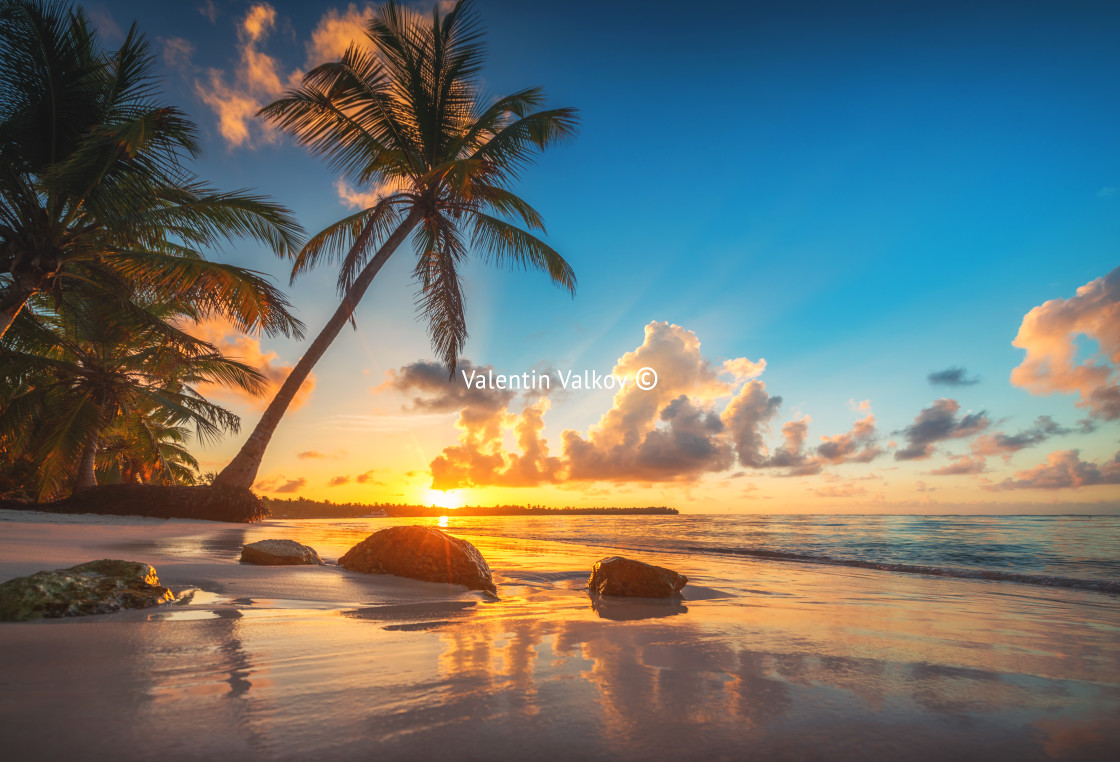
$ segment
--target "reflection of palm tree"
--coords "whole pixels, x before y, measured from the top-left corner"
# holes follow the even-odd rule
[[[53,313],[26,312],[19,316],[0,351],[0,396],[7,402],[0,414],[0,444],[14,453],[31,453],[39,467],[37,491],[41,500],[59,496],[69,488],[95,486],[98,455],[105,452],[101,465],[103,475],[119,474],[121,481],[139,480],[167,484],[182,483],[194,462],[181,446],[190,426],[201,440],[212,440],[225,431],[238,431],[239,419],[233,413],[204,399],[195,388],[201,383],[228,384],[259,394],[265,385],[262,374],[250,367],[222,356],[210,345],[174,330],[166,321],[191,316],[190,312],[165,305],[133,305],[132,315],[143,314],[146,320],[125,321],[116,304],[87,299],[74,294]]]
[[[206,186],[182,167],[183,159],[197,154],[196,127],[178,110],[155,102],[154,58],[134,26],[118,50],[104,53],[81,11],[70,12],[61,5],[25,0],[0,1],[0,335],[6,334],[16,316],[36,294],[48,293],[59,303],[78,289],[110,300],[126,299],[130,288],[141,289],[154,299],[172,298],[192,303],[203,315],[218,313],[233,318],[240,328],[299,334],[300,324],[288,314],[286,297],[260,275],[241,268],[206,261],[199,250],[235,236],[249,235],[284,255],[295,249],[301,229],[285,208],[245,192],[220,192]]]
[[[374,51],[352,46],[338,62],[323,64],[306,75],[301,86],[262,110],[263,115],[361,184],[382,179],[391,189],[372,206],[336,222],[311,239],[296,259],[293,277],[325,259],[341,262],[338,286],[344,297],[340,306],[294,368],[237,456],[218,477],[217,483],[245,487],[252,485],[269,440],[303,381],[349,319],[377,272],[410,235],[416,252],[414,274],[419,286],[418,305],[427,320],[432,344],[452,372],[467,336],[459,269],[473,246],[493,263],[545,270],[556,284],[573,291],[576,277],[567,262],[545,242],[509,221],[517,218],[526,228],[544,231],[541,215],[508,188],[536,152],[574,134],[577,112],[568,108],[541,110],[543,94],[535,87],[489,102],[482,99],[478,80],[482,51],[479,32],[466,0],[462,0],[444,17],[436,6],[429,23],[390,1],[377,11],[367,31]]]

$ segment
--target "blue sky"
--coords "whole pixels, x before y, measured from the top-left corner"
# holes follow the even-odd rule
[[[849,510],[873,496],[901,511],[918,498],[916,483],[946,482],[944,509],[988,502],[1120,504],[1115,483],[998,494],[981,488],[1042,464],[1052,451],[1078,449],[1083,459],[1106,464],[1117,450],[1118,424],[1098,417],[1095,429],[991,459],[985,473],[931,479],[926,473],[969,449],[968,437],[939,443],[936,457],[922,464],[899,464],[890,445],[934,399],[951,397],[963,412],[987,410],[991,431],[1019,431],[1044,414],[1068,428],[1087,415],[1075,393],[1039,396],[1007,380],[1024,353],[1011,345],[1027,312],[1050,299],[1067,299],[1120,264],[1120,100],[1120,6],[1115,3],[741,2],[689,6],[651,2],[549,4],[482,0],[475,5],[490,42],[484,86],[495,95],[540,84],[553,104],[579,107],[583,120],[578,140],[545,155],[518,188],[546,217],[550,242],[573,264],[580,281],[575,300],[549,285],[546,277],[473,265],[467,271],[471,362],[517,374],[536,365],[607,371],[640,344],[650,321],[666,321],[698,335],[705,358],[768,360],[761,380],[784,401],[767,434],[770,449],[781,441],[781,423],[808,413],[810,440],[840,434],[856,420],[850,401],[870,400],[884,454],[869,463],[839,465],[822,472],[843,484],[872,472],[883,488],[820,504],[822,509]],[[86,5],[109,42],[134,19],[162,57],[166,91],[203,129],[205,152],[195,169],[220,187],[256,187],[291,207],[310,232],[343,215],[335,174],[295,146],[250,126],[251,139],[232,146],[203,96],[217,77],[235,91],[245,45],[244,21],[257,2],[103,2]],[[356,406],[369,415],[398,415],[403,402],[372,392],[388,372],[431,357],[422,327],[413,320],[408,257],[399,256],[383,271],[359,313],[360,333],[344,335],[319,367],[312,399],[286,421],[264,469],[284,485],[315,464],[290,458],[303,441],[322,449],[338,435],[322,422]],[[273,22],[252,48],[269,56],[281,80],[307,64],[311,35],[329,12],[358,13],[365,6],[272,2]],[[630,479],[585,484],[588,501],[614,490],[632,499],[696,500],[710,507],[737,501],[714,471],[657,484]],[[351,482],[338,488],[349,500],[413,495],[430,459],[457,440],[454,416],[399,434],[414,443],[416,480],[377,495]],[[557,456],[563,429],[587,432],[613,404],[610,393],[553,399],[542,432]],[[312,332],[336,305],[333,273],[326,268],[302,279],[290,293]],[[544,482],[529,489],[477,484],[479,498],[572,503],[578,490]],[[773,491],[772,504],[814,506],[813,487],[747,468],[757,492]],[[224,256],[286,278],[285,267],[252,245],[239,245]],[[927,373],[962,366],[981,383],[953,388],[930,386]],[[289,364],[300,355],[300,343],[265,339],[263,348]],[[361,448],[351,443],[336,468],[356,472]],[[306,477],[305,492],[322,495],[326,471]],[[209,455],[217,464],[238,444],[232,441]]]

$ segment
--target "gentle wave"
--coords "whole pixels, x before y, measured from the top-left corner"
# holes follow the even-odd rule
[[[746,556],[759,559],[821,564],[870,569],[883,571],[960,578],[968,578],[1010,582],[1040,586],[1068,588],[1120,594],[1120,581],[1092,580],[1055,576],[1006,572],[997,570],[952,568],[837,558],[776,551],[735,548],[689,546],[684,549],[693,552]]]

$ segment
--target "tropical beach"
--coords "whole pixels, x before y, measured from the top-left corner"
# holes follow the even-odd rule
[[[717,2],[700,14],[663,2],[535,4],[506,0],[422,0],[311,4],[277,0],[208,0],[156,5],[138,0],[0,0],[0,758],[25,760],[108,759],[1114,760],[1120,758],[1120,201],[1119,6],[1097,2]]]
[[[616,551],[633,556],[643,517],[599,521],[593,545],[570,539],[573,527],[531,528],[532,540],[517,538],[494,519],[447,519],[447,529],[474,542],[493,566],[500,599],[450,586],[351,573],[333,567],[255,567],[236,563],[242,544],[262,537],[296,537],[315,546],[329,563],[385,520],[269,522],[236,528],[211,522],[3,514],[4,577],[104,556],[143,557],[158,567],[164,585],[203,587],[191,603],[89,618],[4,625],[0,630],[4,667],[5,751],[20,758],[108,757],[197,759],[234,756],[247,759],[367,758],[373,749],[390,758],[736,759],[752,753],[770,759],[948,759],[955,755],[1000,760],[1110,759],[1120,747],[1116,676],[1120,671],[1120,617],[1114,593],[667,551],[640,554],[689,575],[683,601],[621,598],[593,607],[585,588],[591,563]],[[1080,527],[1083,536],[1117,535],[1114,519]],[[1115,563],[1116,546],[1101,549]]]

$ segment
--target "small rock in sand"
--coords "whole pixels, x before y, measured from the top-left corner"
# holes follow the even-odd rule
[[[426,581],[464,585],[469,589],[482,590],[497,594],[491,571],[479,551],[469,542],[446,534],[435,527],[413,526],[395,526],[376,532],[351,549],[339,559],[339,565],[354,571],[379,574],[388,574]]]
[[[22,621],[44,617],[51,618],[111,613],[126,608],[144,608],[173,601],[175,597],[169,589],[160,585],[155,569],[146,563],[118,560],[98,560],[59,570],[38,572],[27,577],[15,578],[0,584],[0,621]]]
[[[588,584],[591,593],[602,595],[656,598],[667,598],[678,594],[688,581],[687,578],[669,569],[622,557],[615,556],[599,560],[593,568]]]
[[[249,543],[243,546],[240,562],[261,565],[322,565],[323,563],[316,551],[312,548],[292,540],[278,539],[268,539]]]

